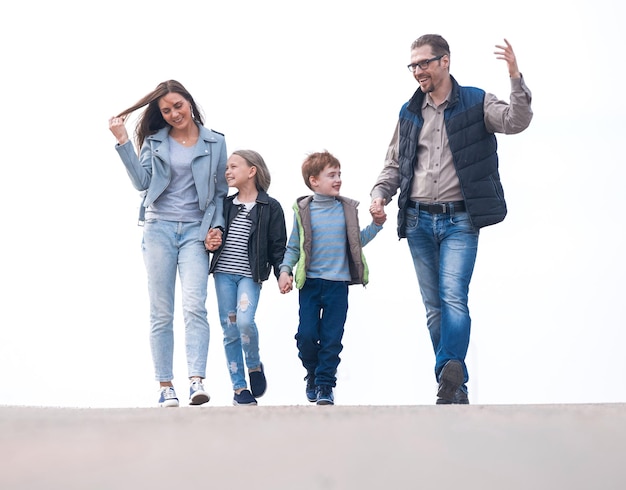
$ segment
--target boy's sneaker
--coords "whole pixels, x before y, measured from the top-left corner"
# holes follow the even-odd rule
[[[267,387],[267,382],[265,377],[263,364],[261,362],[260,367],[260,371],[249,372],[250,387],[252,395],[257,398],[262,396],[265,392]]]
[[[174,388],[169,386],[164,386],[166,387],[161,387],[160,392],[160,397],[158,403],[160,407],[179,407],[179,401],[176,395]]]
[[[307,381],[306,386],[306,396],[309,402],[317,402],[317,388],[315,384],[315,378],[314,374],[310,373],[304,379]]]
[[[318,387],[317,394],[317,405],[334,405],[333,387],[326,385],[322,385]]]
[[[201,379],[195,377],[190,384],[190,390],[189,405],[200,405],[206,403],[210,400],[210,396],[205,390]]]
[[[240,392],[239,394],[235,393],[233,401],[233,405],[238,406],[257,406],[257,400],[253,396],[249,390],[245,389]]]

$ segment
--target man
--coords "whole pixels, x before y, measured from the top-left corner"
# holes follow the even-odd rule
[[[506,214],[506,205],[498,171],[496,133],[515,134],[527,128],[532,118],[531,95],[522,78],[513,49],[505,38],[504,45],[497,45],[496,57],[506,61],[511,82],[510,104],[478,88],[460,86],[450,74],[450,52],[448,44],[442,36],[429,34],[420,37],[411,45],[411,63],[407,66],[420,86],[412,97],[402,108],[394,134],[388,150],[384,166],[371,192],[372,201],[370,212],[375,217],[384,212],[384,208],[399,189],[397,229],[400,238],[407,238],[426,311],[427,323],[436,358],[435,373],[438,383],[437,404],[468,404],[467,384],[468,374],[465,359],[469,344],[471,323],[468,306],[468,290],[475,262],[480,228],[502,221]]]

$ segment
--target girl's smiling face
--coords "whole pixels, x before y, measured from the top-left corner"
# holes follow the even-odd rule
[[[238,155],[231,155],[227,162],[226,167],[225,177],[229,187],[240,188],[248,183],[256,174],[256,167],[250,166],[245,159]]]

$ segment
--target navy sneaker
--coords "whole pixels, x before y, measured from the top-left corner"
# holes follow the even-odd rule
[[[191,380],[190,386],[190,390],[189,405],[200,405],[206,403],[210,400],[210,396],[205,390],[201,378],[195,378]]]
[[[334,405],[334,401],[333,388],[327,385],[322,385],[318,387],[317,394],[317,399],[316,401],[317,405]]]
[[[239,394],[235,393],[233,401],[233,405],[238,406],[257,406],[257,400],[253,396],[249,390],[246,389],[241,391]]]
[[[304,378],[307,381],[306,386],[306,396],[308,401],[313,403],[317,401],[317,388],[315,384],[315,376],[312,372]]]
[[[455,395],[464,382],[464,373],[462,363],[457,360],[449,360],[444,366],[439,375],[439,383],[436,404],[451,404],[455,403]]]
[[[170,386],[165,386],[160,388],[160,395],[158,403],[160,407],[179,407],[179,401],[176,395],[174,388]]]
[[[265,377],[263,364],[261,362],[260,367],[260,371],[249,372],[250,387],[253,396],[257,398],[263,396],[266,390],[267,386],[267,382]]]

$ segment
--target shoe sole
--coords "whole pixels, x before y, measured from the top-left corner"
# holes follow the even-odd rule
[[[334,401],[326,399],[321,399],[317,400],[316,404],[320,406],[330,405],[334,405]]]
[[[450,360],[444,366],[440,374],[440,382],[437,395],[438,397],[437,404],[449,404],[453,402],[455,394],[464,381],[463,365],[458,360]]]
[[[236,406],[256,406],[258,405],[257,402],[245,403],[239,403],[235,401],[233,401],[233,405]]]
[[[210,396],[208,394],[204,393],[195,393],[190,399],[189,404],[193,406],[201,405],[208,402],[210,400]]]
[[[466,395],[459,397],[458,393],[458,389],[457,392],[454,397],[452,401],[441,398],[438,398],[436,402],[437,405],[442,404],[453,404],[468,405],[470,404],[469,400]]]
[[[178,400],[169,400],[159,403],[159,406],[164,408],[168,408],[179,407],[179,403]]]

